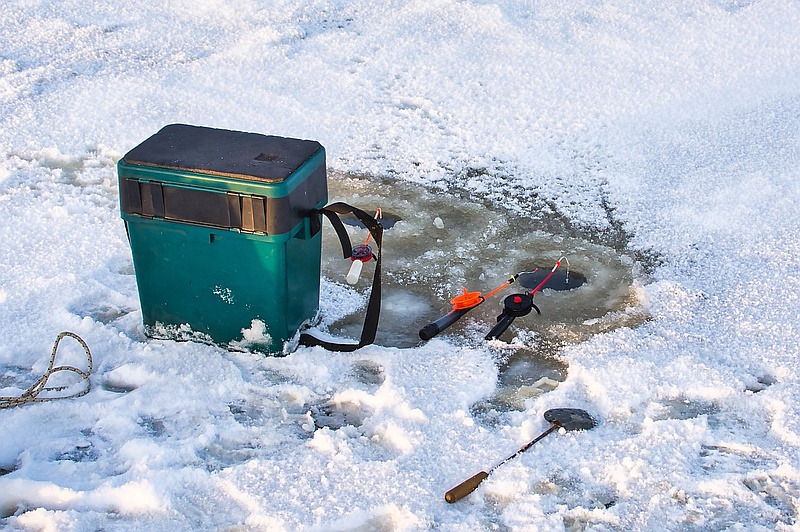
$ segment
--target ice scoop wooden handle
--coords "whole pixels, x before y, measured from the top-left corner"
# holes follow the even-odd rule
[[[488,473],[483,470],[472,477],[466,480],[457,486],[448,491],[445,495],[445,500],[449,503],[454,503],[468,495],[476,489],[482,481],[488,477]]]

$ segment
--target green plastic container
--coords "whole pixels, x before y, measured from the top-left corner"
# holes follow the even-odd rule
[[[209,342],[235,349],[250,349],[272,354],[289,352],[300,328],[316,318],[319,301],[321,240],[319,212],[327,201],[327,183],[324,148],[318,142],[177,124],[169,125],[130,151],[118,164],[121,215],[128,231],[146,334],[152,337]]]

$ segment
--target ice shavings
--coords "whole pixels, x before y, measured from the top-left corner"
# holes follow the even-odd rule
[[[129,482],[118,486],[104,485],[89,491],[78,491],[58,486],[54,483],[20,479],[0,478],[0,517],[7,517],[27,508],[44,508],[52,510],[70,510],[110,512],[126,515],[164,511],[164,500],[158,494],[150,482],[144,481]]]
[[[242,329],[242,340],[232,341],[228,344],[230,348],[238,350],[246,350],[249,348],[256,348],[259,346],[264,346],[268,348],[272,342],[272,338],[267,329],[266,323],[261,320],[253,319],[249,328]]]
[[[213,340],[209,335],[200,331],[194,331],[188,323],[177,325],[160,323],[159,321],[152,325],[144,325],[144,329],[149,337],[161,339],[181,341],[192,341],[212,344]]]

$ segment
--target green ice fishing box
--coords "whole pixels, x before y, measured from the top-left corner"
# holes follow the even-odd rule
[[[118,163],[121,214],[128,232],[146,333],[152,337],[206,341],[237,348],[254,349],[269,353],[280,353],[303,325],[315,318],[319,303],[321,238],[319,210],[327,203],[327,183],[324,147],[313,141],[187,125],[170,124],[128,152]]]

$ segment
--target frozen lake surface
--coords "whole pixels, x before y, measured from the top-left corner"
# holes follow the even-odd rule
[[[0,395],[19,395],[45,371],[57,333],[70,330],[85,338],[93,354],[92,391],[81,397],[0,410],[0,527],[11,530],[739,530],[796,530],[800,513],[800,361],[797,319],[800,306],[800,6],[796,1],[693,0],[677,3],[579,0],[562,4],[509,0],[401,0],[384,3],[333,0],[116,2],[7,0],[0,22]],[[214,346],[146,338],[128,244],[119,212],[116,160],[170,122],[318,140],[326,149],[332,197],[396,216],[386,235],[386,294],[379,341],[352,354],[304,347],[283,358],[229,352]],[[551,266],[563,254],[586,283],[572,291],[543,291],[535,296],[542,313],[519,317],[499,341],[483,340],[500,309],[500,293],[431,341],[420,343],[418,329],[447,311],[462,287],[486,293],[520,270]],[[368,283],[344,284],[347,267],[330,237],[325,243],[320,329],[356,337]],[[552,435],[491,474],[474,493],[455,504],[445,503],[444,492],[510,454],[548,428],[542,413],[554,407],[583,408],[599,421],[593,430]],[[64,339],[58,362],[86,369],[86,355],[76,341]],[[72,374],[56,383],[79,387]],[[355,241],[366,235],[350,226]]]

